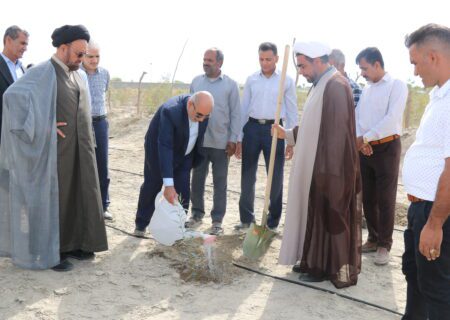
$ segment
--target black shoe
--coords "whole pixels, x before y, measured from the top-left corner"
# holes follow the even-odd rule
[[[315,276],[305,273],[300,275],[299,280],[306,282],[321,282],[325,280],[325,277],[321,276],[319,277]]]
[[[300,264],[296,263],[298,264],[296,264],[292,267],[292,271],[298,273],[302,273],[301,269]]]
[[[95,258],[95,254],[92,252],[88,252],[81,250],[73,250],[75,251],[65,252],[64,255],[65,257],[83,261],[86,260],[91,260]]]
[[[66,259],[61,259],[60,263],[57,265],[51,268],[54,271],[61,272],[65,272],[70,271],[74,268],[73,264]]]

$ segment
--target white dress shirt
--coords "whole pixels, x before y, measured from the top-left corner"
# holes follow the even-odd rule
[[[13,78],[14,82],[21,78],[22,77],[24,73],[22,67],[22,62],[19,60],[16,61],[16,63],[12,62],[7,56],[2,53],[0,53],[0,54],[3,58],[4,59]]]
[[[403,170],[403,182],[407,193],[419,198],[430,201],[434,201],[436,195],[439,179],[444,169],[446,158],[450,158],[450,80],[449,80],[441,87],[435,87],[430,93],[430,101],[425,110],[416,134],[416,139],[407,152],[404,159]]]
[[[357,106],[355,110],[356,118],[356,129],[358,137],[362,136],[369,141],[378,140],[395,134],[402,135],[402,121],[408,95],[408,89],[406,84],[398,79],[393,79],[387,72],[382,79],[375,83],[368,83],[364,88]]]
[[[189,139],[185,154],[186,155],[188,155],[192,151],[194,147],[198,137],[199,128],[199,124],[200,123],[192,121],[189,117]],[[164,186],[174,186],[174,182],[173,178],[163,178],[163,182]]]
[[[241,132],[238,141],[242,141],[243,135],[242,130],[244,126],[248,121],[249,117],[257,119],[274,120],[276,111],[279,87],[279,83],[281,76],[280,71],[276,70],[268,79],[260,70],[248,77],[244,87],[243,95],[241,105]],[[285,122],[284,126],[289,129],[295,127],[298,123],[298,117],[297,100],[294,81],[290,77],[286,76],[284,87],[284,93],[280,116]]]

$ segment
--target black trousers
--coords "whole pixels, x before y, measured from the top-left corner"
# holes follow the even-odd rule
[[[401,143],[399,138],[390,142],[372,146],[373,152],[372,156],[365,156],[360,153],[360,160],[363,196],[363,208],[369,234],[368,241],[376,243],[380,247],[390,249],[392,245],[392,237],[394,225],[396,198],[401,150]]]
[[[408,227],[405,231],[404,235],[405,251],[402,258],[402,269],[407,281],[407,300],[405,314],[403,320],[438,320],[450,319],[450,220],[448,219],[443,227],[443,240],[441,246],[440,257],[433,261],[428,261],[419,251],[419,243],[421,231],[428,219],[433,203],[429,201],[411,203],[408,212]]]

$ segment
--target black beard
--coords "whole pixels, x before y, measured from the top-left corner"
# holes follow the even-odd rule
[[[71,66],[67,66],[70,71],[75,71],[79,69],[79,66],[77,65],[69,65]]]

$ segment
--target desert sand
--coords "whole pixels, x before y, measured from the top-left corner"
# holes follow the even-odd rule
[[[203,254],[203,247],[199,241],[187,241],[168,248],[160,245],[149,235],[148,239],[140,239],[129,235],[134,230],[134,218],[140,186],[142,182],[144,137],[150,118],[135,119],[124,109],[116,109],[110,116],[110,139],[111,211],[115,219],[107,224],[109,251],[96,254],[95,260],[86,262],[74,261],[75,267],[72,272],[58,273],[51,270],[39,271],[25,270],[15,267],[8,258],[0,258],[0,319],[206,319],[363,319],[367,320],[400,319],[399,315],[338,296],[238,268],[233,263],[246,266],[265,274],[294,281],[298,281],[298,275],[290,271],[291,267],[278,265],[277,261],[281,240],[281,234],[275,238],[269,250],[261,261],[252,262],[242,256],[242,235],[233,233],[233,225],[239,222],[238,204],[240,187],[240,162],[234,158],[230,162],[229,179],[228,206],[224,222],[225,234],[217,239],[214,249],[214,268],[211,273]],[[362,269],[357,286],[338,290],[329,282],[321,282],[316,286],[384,307],[398,313],[404,310],[406,294],[406,283],[401,271],[401,257],[403,250],[403,231],[407,202],[400,180],[399,184],[396,226],[390,264],[382,267],[373,265],[374,254],[363,255]],[[261,216],[266,176],[263,162],[261,158],[256,189],[255,212]],[[209,176],[205,196],[207,215],[198,230],[207,232],[211,225],[209,213],[212,203],[212,182]],[[284,204],[286,200],[290,162],[286,162]],[[283,233],[283,219],[278,232]]]

